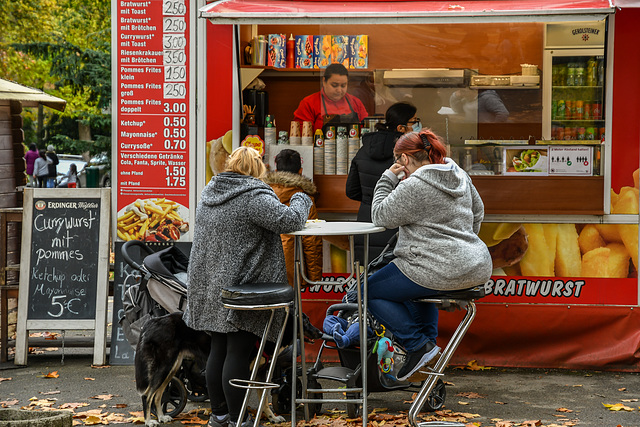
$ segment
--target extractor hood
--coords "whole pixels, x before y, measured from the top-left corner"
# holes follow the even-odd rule
[[[397,69],[385,70],[383,74],[383,82],[385,86],[394,87],[464,87],[468,82],[468,77],[471,71],[466,69],[432,68],[424,68],[422,69]]]

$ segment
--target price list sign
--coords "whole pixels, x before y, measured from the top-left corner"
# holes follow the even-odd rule
[[[115,125],[117,138],[117,240],[141,240],[154,242],[189,241],[188,225],[190,197],[190,158],[194,108],[191,89],[191,31],[193,24],[191,16],[193,6],[189,0],[158,0],[134,1],[118,0],[114,26],[117,75],[116,79],[117,121]]]

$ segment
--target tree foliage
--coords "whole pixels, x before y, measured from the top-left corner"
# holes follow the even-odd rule
[[[110,153],[111,116],[102,112],[110,106],[111,95],[110,28],[110,0],[20,0],[3,0],[0,4],[0,27],[3,31],[0,35],[0,73],[3,77],[25,85],[42,89],[67,101],[67,106],[63,114],[45,108],[45,144],[54,143],[58,152],[77,153],[86,151]],[[90,127],[93,141],[89,142],[79,140],[78,122]],[[37,119],[36,113],[26,111],[25,115],[25,126],[33,126]],[[25,128],[25,136],[35,138],[35,132]]]

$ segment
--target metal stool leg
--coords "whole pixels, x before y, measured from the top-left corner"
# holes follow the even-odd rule
[[[443,376],[442,375],[454,352],[455,352],[475,317],[476,311],[476,304],[472,301],[468,301],[466,305],[466,314],[454,333],[444,351],[426,380],[411,406],[408,415],[408,419],[412,427],[420,427],[427,426],[429,423],[424,423],[418,424],[416,419],[433,389],[439,376]]]

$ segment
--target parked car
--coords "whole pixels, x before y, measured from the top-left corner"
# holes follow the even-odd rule
[[[77,171],[81,171],[87,163],[81,155],[58,154],[59,163],[57,166],[57,174],[56,183],[57,187],[63,188],[67,188],[67,183],[66,176],[72,163],[76,164]]]
[[[105,152],[94,156],[81,170],[79,167],[78,180],[78,187],[87,188],[87,169],[90,167],[94,167],[98,169],[98,182],[97,180],[98,187],[110,187],[111,183],[110,179],[111,165],[110,159]]]

